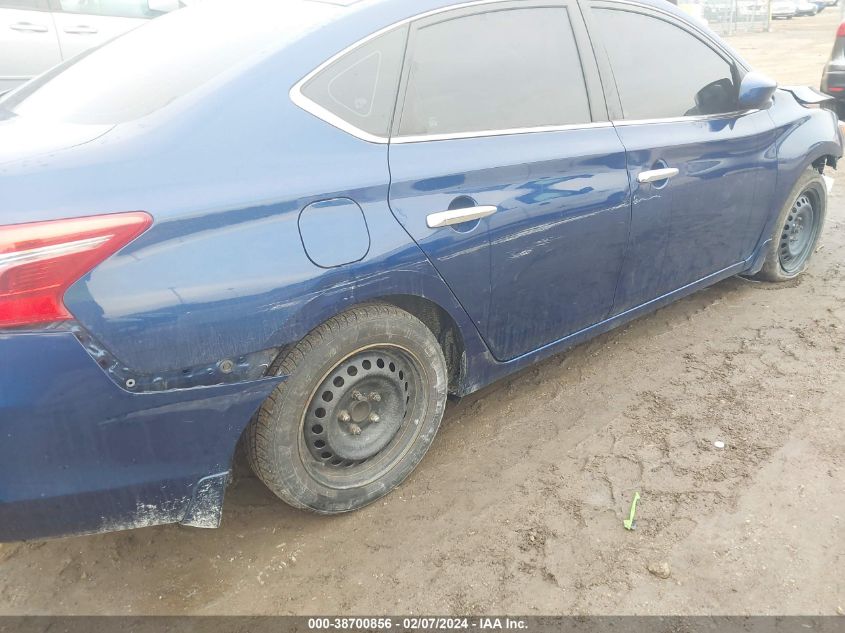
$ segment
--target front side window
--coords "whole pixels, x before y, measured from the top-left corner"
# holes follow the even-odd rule
[[[302,94],[319,107],[352,126],[376,137],[388,137],[393,114],[408,29],[401,27],[379,36],[355,48],[327,66],[306,82],[301,89]]]
[[[162,13],[149,8],[148,0],[60,0],[60,7],[63,12],[102,16],[134,18],[152,18]]]
[[[589,104],[582,66],[567,10],[561,7],[502,10],[454,18],[418,28],[413,40],[409,71],[399,131],[399,136],[458,134],[587,123],[591,121]]]
[[[734,83],[732,65],[702,41],[681,28],[661,19],[623,10],[595,9],[594,13],[613,71],[625,119],[654,119],[726,113],[736,110],[737,89]]]

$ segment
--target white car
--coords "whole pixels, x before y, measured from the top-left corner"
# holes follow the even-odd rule
[[[772,18],[783,18],[790,19],[796,16],[797,12],[797,3],[791,0],[776,0],[772,2],[771,9],[771,14]]]
[[[797,4],[797,15],[802,16],[812,16],[816,15],[819,11],[819,6],[816,4],[807,0],[798,0],[796,4]]]
[[[753,18],[767,14],[769,8],[767,2],[762,2],[762,0],[739,0],[737,3],[737,13],[740,17]]]
[[[14,88],[57,64],[134,28],[157,16],[182,6],[181,0],[0,0],[0,94]]]

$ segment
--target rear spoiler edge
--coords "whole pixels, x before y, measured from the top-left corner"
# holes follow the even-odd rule
[[[833,101],[834,97],[828,95],[808,86],[783,86],[778,88],[790,93],[797,101],[803,105],[819,105],[828,102]]]

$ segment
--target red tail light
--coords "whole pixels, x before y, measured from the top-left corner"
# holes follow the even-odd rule
[[[4,226],[0,226],[0,328],[64,320],[72,318],[63,302],[63,296],[69,287],[93,268],[143,232],[152,224],[152,217],[142,211]]]
[[[845,22],[842,22],[839,26],[836,35],[836,37],[845,37]]]

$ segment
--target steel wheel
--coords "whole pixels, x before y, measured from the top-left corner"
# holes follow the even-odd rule
[[[782,282],[794,279],[804,271],[814,253],[824,225],[827,203],[827,184],[820,169],[812,167],[805,170],[795,182],[789,194],[785,197],[783,205],[773,225],[767,241],[764,261],[753,275],[756,279],[773,282]]]
[[[304,413],[300,459],[313,478],[328,487],[339,488],[362,485],[379,477],[388,470],[413,442],[420,427],[413,422],[419,414],[419,403],[426,399],[426,384],[422,381],[419,361],[408,350],[393,346],[379,346],[357,351],[335,366],[324,378],[314,393]]]
[[[821,215],[817,210],[818,202],[812,192],[808,191],[801,195],[795,202],[787,218],[781,237],[778,253],[781,266],[786,273],[791,273],[801,268],[812,253],[819,231]]]
[[[433,441],[445,409],[448,386],[448,370],[442,349],[434,333],[415,316],[391,304],[374,303],[354,307],[322,323],[275,361],[270,371],[285,378],[266,399],[248,428],[245,439],[247,455],[254,472],[280,498],[293,506],[325,514],[353,511],[384,496],[403,481],[420,462]]]

